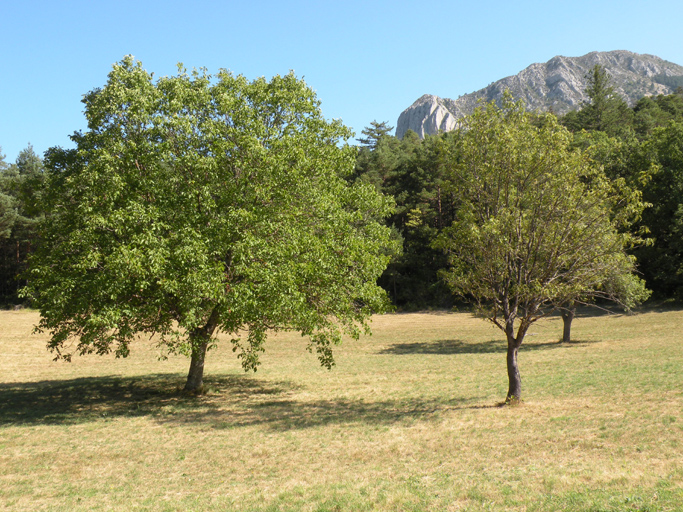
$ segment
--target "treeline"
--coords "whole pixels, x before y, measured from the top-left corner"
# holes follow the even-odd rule
[[[631,109],[614,91],[605,68],[596,66],[589,75],[587,93],[590,99],[581,109],[569,113],[558,120],[573,134],[573,145],[577,151],[585,151],[604,168],[605,174],[611,179],[623,178],[629,187],[640,192],[643,200],[650,205],[631,229],[646,240],[646,244],[629,249],[637,257],[639,271],[656,298],[683,300],[683,89],[679,88],[675,94],[644,97]],[[393,128],[384,123],[374,122],[362,132],[354,177],[372,184],[396,200],[396,212],[387,221],[403,244],[403,253],[395,256],[380,281],[397,307],[404,309],[451,307],[453,298],[438,273],[447,266],[446,256],[432,245],[438,233],[453,222],[456,209],[454,191],[459,184],[450,182],[445,162],[453,162],[452,153],[461,134],[457,131],[427,137],[423,141],[411,130],[400,140],[389,134]],[[539,115],[538,122],[543,122],[544,116]]]
[[[24,282],[20,278],[26,266],[28,254],[35,248],[37,223],[42,216],[40,196],[45,175],[45,168],[42,160],[30,145],[20,152],[15,163],[9,164],[0,150],[0,305],[5,307],[22,303],[18,293]]]
[[[585,151],[604,168],[606,175],[612,179],[623,178],[630,187],[638,190],[649,206],[632,229],[648,240],[647,245],[630,248],[638,263],[638,268],[655,298],[683,300],[683,87],[674,94],[644,97],[632,109],[613,91],[607,71],[597,65],[589,75],[587,93],[590,99],[581,109],[569,113],[558,120],[573,134],[573,144],[577,151]],[[438,234],[454,222],[457,183],[453,183],[449,169],[460,132],[454,131],[421,139],[411,130],[401,139],[391,136],[392,127],[385,123],[374,122],[361,133],[354,175],[348,179],[371,183],[382,193],[394,197],[396,210],[386,221],[403,247],[402,253],[393,255],[392,261],[380,279],[380,283],[396,306],[402,309],[441,308],[453,306],[453,295],[440,277],[440,271],[448,266],[446,255],[432,245]],[[0,150],[0,303],[4,306],[22,303],[17,291],[25,284],[20,280],[28,255],[36,246],[36,223],[41,217],[41,191],[46,166],[30,145],[11,163],[7,163]]]

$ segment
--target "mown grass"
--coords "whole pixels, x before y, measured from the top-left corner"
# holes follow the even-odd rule
[[[320,368],[298,335],[280,335],[270,340],[258,373],[244,374],[225,340],[207,358],[206,394],[195,398],[181,393],[188,362],[180,357],[159,362],[153,343],[140,339],[127,360],[93,356],[76,357],[71,364],[55,362],[45,348],[46,338],[29,334],[38,314],[28,311],[0,312],[0,510],[107,510],[362,511],[369,510],[652,511],[683,510],[683,347],[679,330],[683,322],[683,310],[650,309],[633,316],[581,314],[574,324],[574,344],[560,345],[561,321],[553,317],[534,327],[519,356],[526,402],[520,407],[498,407],[506,392],[505,347],[498,330],[466,313],[390,314],[374,318],[372,337],[346,342],[336,351],[337,367],[331,371]]]

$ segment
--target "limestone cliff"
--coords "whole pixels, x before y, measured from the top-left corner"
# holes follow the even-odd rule
[[[577,109],[588,99],[585,93],[587,73],[597,64],[603,65],[610,75],[614,89],[631,105],[643,96],[657,94],[669,94],[674,92],[671,77],[683,77],[683,66],[671,63],[655,56],[624,51],[594,52],[580,57],[569,57],[557,56],[545,63],[533,64],[516,75],[499,80],[480,90],[463,96],[455,100],[425,94],[400,114],[396,126],[396,136],[401,138],[408,129],[415,131],[420,137],[454,129],[457,125],[458,119],[472,112],[480,100],[488,102],[501,99],[505,90],[509,89],[515,98],[523,99],[529,110],[553,111],[559,115]]]

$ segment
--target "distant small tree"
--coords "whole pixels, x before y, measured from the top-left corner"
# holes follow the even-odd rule
[[[587,76],[588,82],[586,93],[590,99],[590,104],[585,107],[584,111],[589,129],[603,131],[611,135],[622,132],[625,126],[631,123],[632,112],[625,101],[614,91],[609,74],[603,66],[596,64]]]
[[[435,244],[450,255],[450,268],[442,274],[455,293],[475,301],[481,314],[504,332],[507,340],[508,402],[521,400],[522,391],[517,354],[531,325],[551,312],[596,298],[614,300],[627,308],[647,296],[643,281],[634,275],[634,258],[626,254],[625,248],[638,241],[637,237],[619,229],[638,218],[643,208],[639,193],[628,188],[623,180],[609,180],[588,156],[570,148],[571,135],[549,114],[542,123],[533,123],[521,103],[515,103],[507,96],[501,109],[492,104],[478,110],[464,121],[464,130],[446,159],[453,190],[458,197],[456,218],[451,227],[445,229]]]
[[[349,184],[344,178],[352,172],[355,149],[343,143],[351,134],[340,122],[324,120],[314,91],[292,74],[251,81],[223,70],[213,77],[201,71],[188,75],[181,66],[178,75],[156,80],[129,56],[114,66],[104,87],[84,95],[88,131],[72,135],[76,150],[50,149],[46,157],[49,173],[45,197],[47,212],[41,227],[42,243],[31,260],[27,294],[41,313],[39,329],[50,333],[49,348],[68,361],[74,352],[128,356],[130,343],[138,333],[156,334],[167,349],[191,357],[185,389],[192,392],[202,388],[205,356],[220,331],[230,334],[244,368],[256,370],[268,331],[294,330],[308,337],[323,366],[333,366],[332,346],[346,334],[358,338],[370,314],[387,306],[386,295],[375,283],[387,264],[390,244],[389,229],[380,222],[391,212],[391,201],[364,183]]]
[[[28,144],[27,148],[23,149],[17,157],[15,167],[18,177],[16,185],[16,194],[20,201],[21,205],[21,213],[28,223],[32,223],[41,216],[42,190],[45,174],[45,169],[43,160],[35,151],[32,145]]]
[[[629,131],[633,122],[633,112],[625,101],[614,91],[608,71],[602,66],[597,64],[586,74],[587,86],[585,91],[590,100],[580,110],[566,114],[563,119],[563,124],[572,131],[578,131],[582,129],[602,131],[611,136],[625,136]]]
[[[396,149],[400,142],[388,133],[394,128],[388,126],[386,122],[379,123],[373,120],[370,127],[363,128],[362,133],[365,137],[356,139],[360,144],[357,148],[357,154],[354,172],[348,179],[352,181],[359,179],[366,183],[372,184],[378,191],[383,192],[387,181],[396,164]]]
[[[373,119],[370,126],[363,129],[361,134],[365,136],[356,140],[361,144],[361,145],[370,149],[375,149],[379,141],[385,136],[389,135],[394,128],[394,127],[389,126],[387,122],[382,122],[380,123]]]

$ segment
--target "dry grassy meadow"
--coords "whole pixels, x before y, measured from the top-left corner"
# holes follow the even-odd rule
[[[519,354],[526,402],[520,407],[497,407],[507,390],[503,337],[494,327],[466,313],[394,314],[374,318],[374,336],[344,343],[336,352],[337,366],[333,371],[321,369],[298,335],[283,335],[270,339],[258,373],[244,374],[226,341],[208,355],[206,373],[207,395],[191,398],[180,393],[189,362],[181,357],[158,361],[158,350],[147,340],[140,340],[128,360],[94,356],[76,357],[72,363],[53,362],[45,347],[46,337],[30,335],[38,314],[30,311],[0,311],[0,510],[83,510],[340,511],[355,510],[404,511],[506,510],[513,511],[683,511],[683,310],[649,309],[635,315],[581,315],[574,323],[575,344],[560,345],[561,319],[552,317],[535,326]]]

